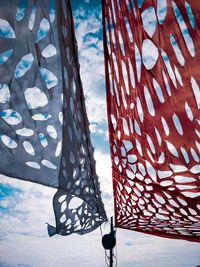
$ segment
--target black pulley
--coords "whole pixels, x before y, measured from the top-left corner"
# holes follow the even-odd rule
[[[115,235],[114,233],[108,233],[110,234],[105,234],[102,238],[102,243],[103,247],[107,250],[109,250],[114,248],[116,244],[116,240]]]

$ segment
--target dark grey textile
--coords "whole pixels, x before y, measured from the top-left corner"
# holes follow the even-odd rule
[[[30,181],[53,187],[58,189],[53,201],[56,218],[56,229],[49,226],[49,234],[56,233],[66,235],[75,232],[82,234],[93,230],[107,219],[101,198],[98,180],[95,169],[95,162],[93,156],[93,148],[90,141],[89,124],[87,119],[77,57],[77,51],[74,33],[72,16],[69,1],[43,0],[38,1],[34,0],[24,1],[8,0],[0,0],[0,158],[0,173],[12,177]]]

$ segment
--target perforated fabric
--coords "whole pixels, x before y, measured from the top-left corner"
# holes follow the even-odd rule
[[[100,194],[100,190],[95,168],[95,162],[93,156],[93,148],[90,141],[89,124],[87,119],[77,57],[76,44],[69,1],[50,0],[10,1],[0,0],[0,156],[0,173],[13,177],[34,182],[53,187],[59,188],[54,198],[54,209],[56,217],[56,229],[49,227],[50,234],[56,233],[66,235],[75,232],[83,234],[94,229],[106,220],[106,216]]]
[[[169,0],[155,1],[151,0],[139,1],[125,1],[103,0],[103,20],[106,78],[108,115],[110,138],[110,146],[112,161],[115,211],[115,222],[117,227],[129,229],[170,238],[177,238],[200,242],[200,168],[199,161],[200,155],[199,130],[200,118],[199,114],[200,104],[200,73],[199,69],[200,47],[200,22],[199,18],[200,8],[198,1]]]

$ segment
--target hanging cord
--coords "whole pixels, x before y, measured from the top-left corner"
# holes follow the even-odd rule
[[[115,262],[115,267],[117,267],[118,263],[118,259],[117,250],[117,244],[116,242],[115,251],[115,255],[113,255],[115,259],[116,263]]]
[[[112,254],[113,258],[114,256],[115,262],[115,267],[117,267],[118,263],[117,252],[117,246],[115,249],[115,253]],[[109,263],[110,257],[105,249],[105,261],[107,266],[109,266]]]
[[[104,248],[105,254],[105,261],[107,266],[109,266],[109,256],[107,254],[106,250]]]

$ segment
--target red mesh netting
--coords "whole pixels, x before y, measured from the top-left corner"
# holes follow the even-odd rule
[[[200,242],[200,169],[199,160],[200,156],[199,129],[200,119],[199,115],[200,103],[200,73],[199,69],[200,49],[200,18],[199,20],[200,6],[198,1],[168,0],[157,1],[151,0],[126,1],[107,0],[103,2],[103,20],[108,114],[110,137],[110,145],[112,161],[116,227],[124,228],[171,238],[178,238]]]

